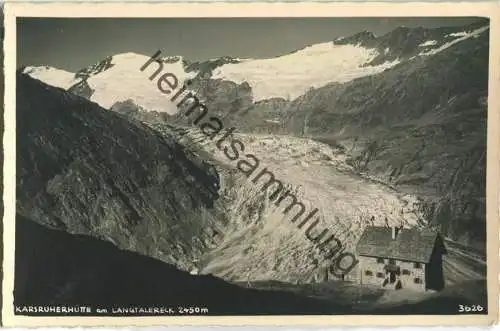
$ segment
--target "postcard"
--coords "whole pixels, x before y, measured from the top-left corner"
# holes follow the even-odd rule
[[[178,4],[6,3],[4,7],[4,44],[3,245],[2,324],[9,326],[297,325],[343,326],[348,325],[490,325],[498,321],[498,303],[499,65],[500,13],[495,3],[318,3]]]

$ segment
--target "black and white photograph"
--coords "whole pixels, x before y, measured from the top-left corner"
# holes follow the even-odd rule
[[[13,288],[11,309],[14,316],[35,317],[227,316],[470,315],[488,316],[489,300],[487,253],[488,249],[487,203],[488,121],[493,111],[489,99],[491,19],[484,16],[357,16],[348,17],[15,17],[15,76],[9,81],[15,96],[15,201]]]

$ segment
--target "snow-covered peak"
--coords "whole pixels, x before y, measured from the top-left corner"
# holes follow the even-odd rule
[[[113,66],[107,70],[88,78],[87,82],[91,88],[95,91],[91,98],[91,100],[96,102],[105,108],[109,108],[117,102],[132,99],[139,106],[150,111],[155,111],[171,113],[175,113],[177,110],[175,105],[169,101],[170,96],[161,92],[158,88],[155,80],[152,81],[148,78],[156,71],[159,66],[157,63],[153,63],[143,71],[139,71],[141,67],[150,60],[149,56],[133,53],[124,53],[113,56],[112,61]],[[179,80],[178,84],[179,88],[185,80],[193,78],[197,72],[186,73],[183,66],[182,57],[174,61],[163,62],[163,73],[173,73]]]
[[[398,61],[389,62],[376,66],[364,66],[379,54],[376,50],[359,46],[347,45],[337,45],[330,42],[309,46],[290,54],[274,58],[244,60],[239,63],[226,64],[214,70],[213,77],[232,81],[240,84],[246,81],[252,88],[254,101],[264,100],[269,98],[289,96],[295,98],[303,94],[311,87],[320,87],[332,82],[346,82],[361,77],[377,73],[395,65]]]
[[[23,72],[35,78],[45,82],[51,85],[67,89],[78,83],[84,81],[92,91],[90,100],[109,110],[117,102],[122,102],[126,100],[132,100],[139,106],[150,111],[173,113],[177,111],[176,105],[169,101],[170,96],[161,92],[158,88],[156,82],[161,73],[152,81],[148,78],[158,69],[158,63],[153,63],[143,71],[139,69],[150,60],[150,56],[130,52],[115,55],[85,69],[81,70],[76,74],[51,67],[27,67]],[[188,73],[184,70],[182,56],[174,60],[171,56],[168,61],[163,63],[163,73],[173,73],[178,79],[179,89],[186,79],[194,78],[196,71]]]
[[[75,74],[68,71],[63,70],[47,66],[29,66],[23,69],[23,73],[29,75],[34,78],[47,83],[53,86],[58,87],[64,89],[68,89],[79,81],[75,76]]]

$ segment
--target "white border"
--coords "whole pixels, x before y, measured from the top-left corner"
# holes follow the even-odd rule
[[[491,325],[497,321],[498,311],[498,220],[499,146],[499,111],[500,100],[498,60],[500,56],[499,48],[500,6],[494,2],[456,3],[297,3],[195,3],[185,4],[171,3],[167,4],[107,3],[49,3],[45,4],[23,3],[7,3],[4,8],[5,18],[5,66],[4,161],[4,254],[3,269],[4,273],[2,314],[4,326],[142,326],[175,325],[279,325],[287,326],[380,325],[394,326],[407,325]],[[16,188],[15,171],[15,119],[16,17],[171,17],[338,17],[409,16],[480,16],[490,18],[490,65],[488,111],[487,191],[487,278],[489,315],[437,316],[433,315],[403,316],[294,316],[200,317],[36,317],[17,316],[13,314],[13,286]]]

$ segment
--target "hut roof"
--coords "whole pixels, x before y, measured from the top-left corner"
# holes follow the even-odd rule
[[[422,230],[413,228],[411,229],[399,229],[395,239],[392,239],[392,228],[388,227],[382,227],[370,226],[365,229],[357,245],[357,252],[359,255],[389,258],[417,262],[428,263],[432,255],[434,249],[437,245],[442,248],[441,253],[445,253],[443,242],[438,232],[426,229]]]

